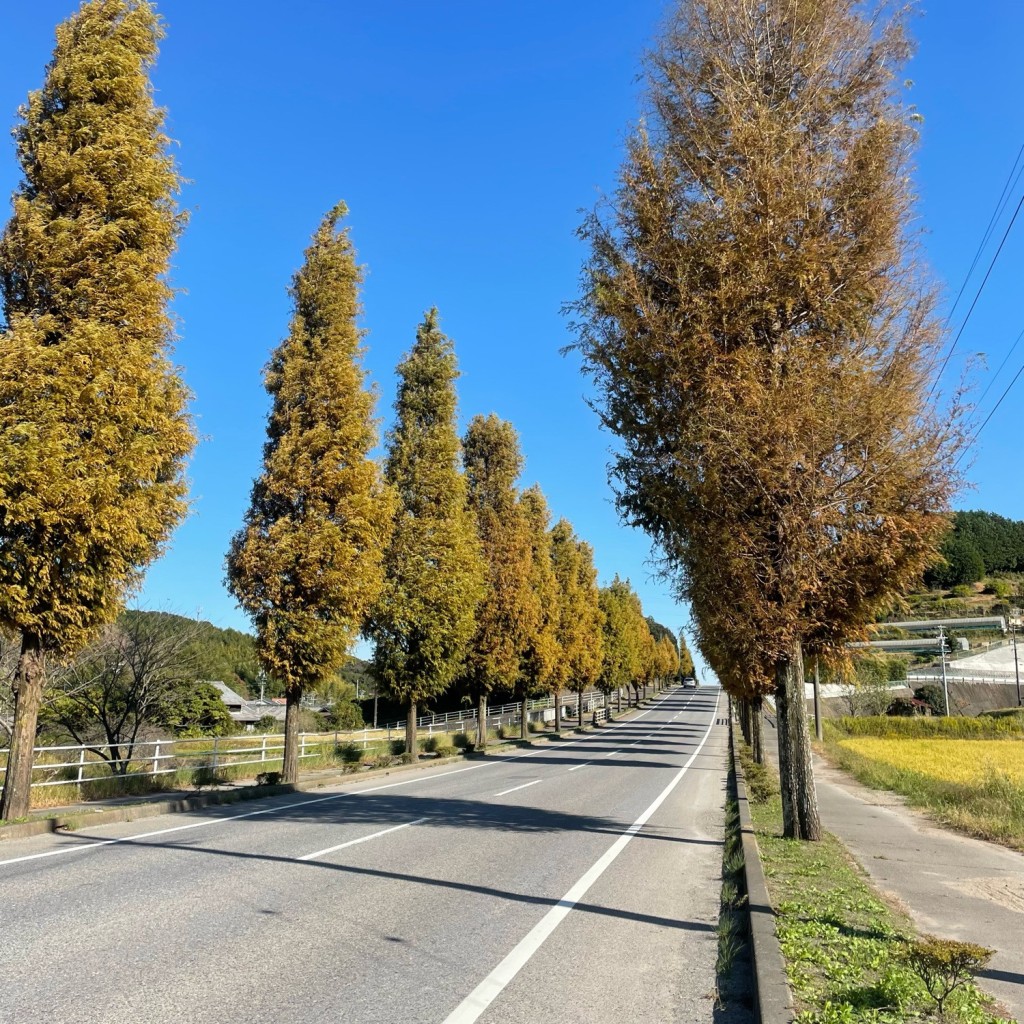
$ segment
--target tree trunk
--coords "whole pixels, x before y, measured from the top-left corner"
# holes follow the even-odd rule
[[[528,720],[527,697],[527,688],[524,680],[520,687],[520,706],[521,710],[520,733],[520,739],[525,742],[528,737]]]
[[[784,837],[816,841],[822,838],[817,806],[807,722],[801,645],[797,640],[788,658],[776,662],[776,695],[779,755],[780,782],[782,801]]]
[[[763,737],[763,697],[758,693],[748,703],[750,719],[752,756],[755,763],[765,764],[765,757]]]
[[[578,691],[577,707],[578,705],[578,728],[583,731],[584,725],[583,698],[583,691],[582,689]]]
[[[749,701],[745,698],[739,698],[737,704],[737,710],[739,723],[742,737],[745,743],[750,745],[751,739],[749,712]]]
[[[622,689],[620,685],[616,690],[617,698],[616,705],[617,703],[616,712],[621,714],[622,708]]]
[[[411,700],[407,713],[405,747],[405,752],[415,760],[418,754],[417,727],[417,703]]]
[[[560,690],[557,689],[553,692],[555,716],[555,728],[556,734],[561,734],[562,730],[561,711],[561,703]]]
[[[478,698],[478,713],[476,749],[481,752],[485,752],[487,745],[487,692],[481,691]]]
[[[10,739],[8,761],[0,804],[0,819],[8,821],[24,817],[28,814],[30,806],[30,792],[38,713],[41,704],[45,673],[45,661],[39,638],[32,634],[23,634],[20,654],[12,689],[15,697],[13,723]]]
[[[281,781],[286,784],[294,784],[298,782],[299,760],[299,744],[298,731],[300,704],[302,693],[302,687],[297,685],[288,687],[286,691],[286,709],[283,758],[281,777]]]

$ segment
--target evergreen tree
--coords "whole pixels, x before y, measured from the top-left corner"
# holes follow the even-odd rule
[[[587,641],[584,593],[581,583],[580,555],[579,542],[569,522],[563,518],[558,521],[550,532],[552,568],[557,588],[557,610],[555,634],[557,653],[551,676],[551,687],[554,699],[556,732],[561,732],[561,692],[570,687],[573,676],[573,665]]]
[[[529,524],[517,499],[516,482],[523,464],[514,427],[493,414],[486,417],[476,415],[469,425],[464,440],[464,464],[469,487],[469,503],[473,511],[485,561],[485,591],[477,612],[476,634],[469,648],[466,665],[467,679],[478,700],[478,749],[486,749],[487,699],[495,687],[512,691],[519,677],[522,657],[532,625],[530,586],[533,558]]]
[[[382,556],[391,531],[395,502],[369,454],[376,440],[372,393],[365,388],[357,290],[361,275],[347,232],[337,228],[348,209],[341,203],[327,214],[314,236],[291,287],[294,309],[289,335],[274,352],[265,372],[265,386],[272,399],[262,471],[254,483],[244,527],[234,537],[227,561],[228,587],[255,624],[257,653],[266,671],[284,684],[287,703],[282,780],[295,783],[298,772],[298,710],[304,687],[314,687],[339,669],[382,585]]]
[[[558,586],[552,562],[552,542],[549,530],[550,514],[540,486],[535,485],[522,493],[520,504],[528,525],[532,553],[528,608],[524,608],[525,644],[522,652],[517,699],[522,703],[521,738],[526,740],[528,729],[526,702],[531,692],[537,694],[549,692],[558,656],[557,628],[559,615],[558,598]]]
[[[466,481],[460,469],[460,444],[456,428],[456,359],[451,341],[439,329],[436,309],[430,310],[418,328],[413,348],[399,365],[395,425],[389,435],[385,477],[397,494],[398,504],[395,527],[384,561],[385,585],[369,620],[368,633],[376,643],[372,669],[391,697],[407,705],[406,752],[415,755],[417,705],[444,692],[456,678],[475,628],[474,614],[483,589],[483,563],[473,515],[468,507]]]
[[[13,215],[0,242],[0,271],[7,327],[0,338],[0,627],[20,634],[21,654],[14,680],[14,724],[0,810],[0,818],[17,818],[28,811],[32,753],[48,655],[68,659],[119,613],[125,594],[135,587],[186,512],[184,462],[195,442],[186,410],[189,394],[170,360],[169,261],[184,219],[174,206],[180,180],[168,150],[161,111],[154,105],[149,77],[161,32],[157,16],[146,0],[92,0],[61,25],[42,89],[30,94],[14,136],[24,177],[13,201]]]

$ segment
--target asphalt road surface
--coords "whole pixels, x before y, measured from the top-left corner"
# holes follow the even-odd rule
[[[727,741],[724,698],[717,689],[674,690],[636,718],[527,752],[403,773],[336,788],[0,845],[0,1022],[119,1024],[236,1024],[548,1022],[711,1022],[713,999]]]

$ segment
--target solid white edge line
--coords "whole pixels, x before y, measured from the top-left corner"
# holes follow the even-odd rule
[[[428,817],[421,818],[384,829],[374,833],[338,844],[328,848],[296,858],[297,861],[310,861],[324,855],[367,842],[371,840],[426,821]]]
[[[641,815],[636,820],[548,912],[496,967],[459,1005],[442,1024],[473,1024],[532,957],[552,933],[674,790],[703,748],[717,720],[717,709],[720,695],[719,691],[711,720],[699,745],[675,776]]]
[[[508,789],[493,795],[496,797],[507,795],[529,787],[538,784],[544,780],[540,779],[537,779],[530,782]]]
[[[101,847],[135,842],[139,840],[218,824],[222,824],[337,799],[385,790],[418,782],[428,781],[482,768],[494,766],[537,754],[538,748],[522,753],[452,770],[357,790],[351,789],[307,800],[297,801],[236,815],[208,819],[203,821],[136,834],[131,836],[85,842],[81,844],[8,859],[0,861],[0,867],[23,862],[83,852]],[[617,724],[609,729],[560,746],[553,749],[567,749],[578,745],[634,722],[652,712],[667,698],[668,694],[659,704],[628,720]]]

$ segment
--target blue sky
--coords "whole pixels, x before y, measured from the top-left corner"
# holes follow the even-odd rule
[[[260,370],[287,328],[287,284],[319,219],[339,198],[348,202],[353,241],[368,272],[363,294],[370,375],[378,386],[384,427],[391,421],[395,367],[426,308],[436,304],[461,361],[460,416],[494,412],[517,426],[526,458],[524,485],[539,481],[556,518],[565,515],[595,548],[601,580],[630,576],[648,614],[676,629],[688,614],[650,574],[648,541],[617,521],[605,473],[610,442],[587,407],[577,359],[558,354],[571,337],[559,307],[574,297],[584,251],[573,235],[582,214],[613,186],[626,129],[638,112],[640,58],[668,7],[659,0],[560,2],[378,0],[378,4],[296,0],[286,6],[267,0],[166,0],[158,6],[168,25],[155,80],[187,186],[181,202],[192,214],[173,269],[181,334],[176,353],[195,396],[194,411],[203,440],[190,467],[194,509],[165,556],[150,569],[139,604],[248,628],[222,584],[224,552],[241,519],[260,457],[266,405]],[[912,22],[920,50],[908,70],[912,99],[924,116],[917,174],[925,255],[950,298],[958,291],[1024,134],[1024,66],[1019,58],[1024,6],[1015,0],[938,0]],[[0,124],[12,124],[28,90],[39,86],[52,49],[54,25],[78,7],[74,0],[0,4]],[[1024,519],[1019,460],[1023,379],[981,435],[968,490],[957,504]],[[961,357],[984,351],[992,373],[1024,326],[1021,279],[1024,215],[1004,248],[950,366],[955,377]],[[0,139],[0,197],[9,195],[19,180],[12,142]],[[987,397],[987,410],[1024,358],[1024,341]]]

